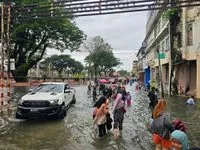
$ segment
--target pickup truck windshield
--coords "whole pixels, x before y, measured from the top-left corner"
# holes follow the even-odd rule
[[[64,85],[56,84],[42,84],[40,85],[33,90],[33,93],[38,92],[49,92],[60,93],[64,92],[63,89],[64,91],[63,86]]]

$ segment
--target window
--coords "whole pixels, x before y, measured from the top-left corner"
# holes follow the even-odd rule
[[[162,43],[162,51],[165,51],[166,49],[165,45],[166,46],[165,44],[165,39]]]
[[[193,45],[193,24],[192,23],[188,23],[187,28],[187,45],[189,46]]]
[[[169,37],[167,37],[166,40],[165,45],[166,43],[166,50],[169,50],[170,48],[170,44]]]
[[[160,30],[161,21],[159,20],[157,24],[157,36],[159,34]]]

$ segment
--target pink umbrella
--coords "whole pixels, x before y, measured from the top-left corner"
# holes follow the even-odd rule
[[[98,81],[101,83],[108,83],[110,82],[105,79],[102,79]]]

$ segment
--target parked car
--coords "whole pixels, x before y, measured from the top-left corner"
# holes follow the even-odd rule
[[[24,95],[19,101],[17,110],[16,114],[16,118],[19,119],[31,118],[46,117],[55,117],[61,119],[63,119],[66,115],[66,111],[69,106],[76,103],[75,90],[74,88],[71,88],[69,84],[62,82],[47,82],[41,84],[35,88],[30,90],[28,94]]]

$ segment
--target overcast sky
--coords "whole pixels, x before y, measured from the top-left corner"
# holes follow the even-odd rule
[[[143,40],[145,36],[145,29],[147,18],[146,12],[134,12],[136,13],[117,14],[98,16],[80,17],[75,19],[75,21],[80,29],[84,31],[88,38],[92,38],[99,35],[104,38],[104,40],[110,44],[112,45],[114,55],[118,58],[120,58],[120,60],[124,64],[116,68],[118,69],[116,70],[123,69],[130,71],[132,67],[132,62],[135,57],[138,50],[141,46]],[[85,57],[89,54],[84,52],[76,53],[74,52],[70,54],[69,52],[65,52],[64,54],[69,54],[75,59],[79,61],[83,62]],[[48,51],[48,55],[58,53],[57,51],[51,50],[52,51]]]

